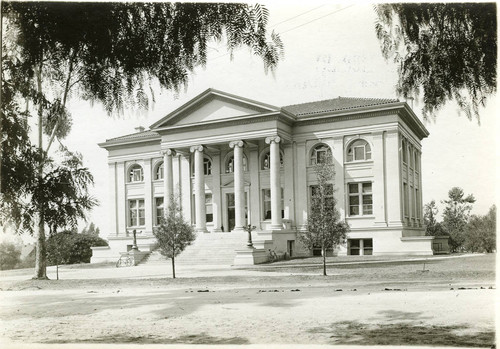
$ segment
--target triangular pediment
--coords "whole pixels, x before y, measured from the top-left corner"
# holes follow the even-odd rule
[[[151,129],[177,125],[183,125],[198,124],[213,121],[229,119],[236,117],[259,114],[269,112],[278,111],[279,108],[255,101],[213,89],[209,89],[204,92],[169,114],[157,122],[150,126]]]
[[[233,180],[232,178],[225,182],[224,180],[221,184],[221,187],[234,187],[234,178]],[[250,184],[250,182],[246,180],[244,180],[244,186],[249,186]]]

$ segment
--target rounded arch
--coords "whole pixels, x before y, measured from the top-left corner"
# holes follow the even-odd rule
[[[309,152],[309,155],[308,159],[310,165],[314,165],[318,164],[323,163],[325,162],[327,158],[332,158],[333,156],[332,150],[330,146],[327,144],[323,142],[318,142],[312,146]]]
[[[365,161],[372,159],[372,147],[370,143],[366,139],[362,138],[357,138],[352,140],[347,144],[346,151],[346,162]]]
[[[225,156],[223,164],[224,164],[223,173],[233,173],[234,171],[234,151],[229,151]],[[244,151],[243,154],[243,171],[246,172],[248,171],[248,160],[247,156]]]
[[[129,183],[138,182],[143,182],[144,180],[144,173],[143,168],[140,164],[136,163],[129,165],[127,172],[127,180]]]
[[[270,170],[270,147],[265,147],[261,152],[259,156],[259,169],[262,170]],[[281,148],[279,149],[280,155],[280,168],[283,168],[284,164],[284,153],[282,149]]]
[[[156,162],[153,167],[153,176],[154,180],[162,180],[164,177],[164,168],[163,164],[164,164],[163,160],[160,160]]]

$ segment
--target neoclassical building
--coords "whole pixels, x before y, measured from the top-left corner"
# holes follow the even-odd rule
[[[256,262],[262,261],[262,251],[271,247],[294,256],[314,253],[301,248],[296,235],[306,229],[312,191],[316,183],[314,165],[323,161],[328,153],[334,158],[336,195],[341,213],[351,228],[346,246],[341,247],[338,253],[352,255],[403,254],[432,254],[437,245],[433,237],[425,236],[422,215],[421,140],[430,134],[406,102],[391,99],[351,98],[338,97],[333,99],[281,107],[277,107],[213,89],[208,89],[150,126],[147,130],[138,128],[136,133],[108,140],[98,145],[108,150],[111,225],[108,237],[110,248],[94,250],[94,260],[115,259],[132,245],[132,231],[136,229],[140,248],[148,250],[154,242],[153,231],[164,211],[168,198],[174,195],[182,208],[186,219],[191,222],[199,234],[238,234],[246,223],[257,226],[254,248],[248,253],[245,240],[241,241],[241,251],[247,249],[246,256]]]

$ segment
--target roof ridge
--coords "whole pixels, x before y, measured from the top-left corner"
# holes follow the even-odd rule
[[[366,97],[349,97],[337,96],[339,97],[326,99],[315,101],[305,102],[294,104],[283,106],[282,108],[290,107],[295,106],[312,103],[320,103],[328,101],[345,99],[358,100],[369,100],[388,101],[392,101],[396,102],[400,101],[396,98],[386,98]]]

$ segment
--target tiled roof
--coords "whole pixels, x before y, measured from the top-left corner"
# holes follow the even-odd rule
[[[109,139],[105,142],[115,142],[129,140],[136,140],[144,138],[155,138],[155,135],[156,136],[160,137],[158,133],[150,130],[146,130],[146,131],[139,132],[114,138],[110,139]]]
[[[361,98],[339,97],[338,98],[320,101],[299,104],[286,106],[281,109],[298,116],[323,113],[350,109],[388,104],[400,102],[396,99]]]

